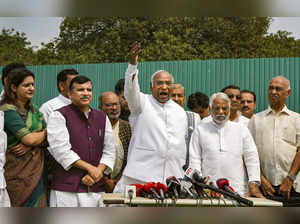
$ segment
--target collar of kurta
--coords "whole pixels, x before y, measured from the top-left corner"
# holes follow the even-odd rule
[[[225,127],[228,123],[229,122],[231,121],[229,120],[228,119],[225,123],[221,124],[217,124],[214,120],[213,117],[211,121],[210,120],[211,125],[215,127],[217,129],[221,129]]]
[[[154,98],[152,94],[151,97],[152,101],[156,103],[158,105],[162,107],[169,105],[171,102],[172,104],[172,100],[170,99],[165,103],[161,103]]]
[[[275,114],[283,114],[281,113],[285,114],[290,115],[290,111],[286,106],[286,104],[283,109],[279,112],[277,113],[269,106],[266,112],[266,115]]]
[[[73,104],[70,105],[75,112],[84,120],[86,120],[84,121],[88,120],[89,117],[90,119],[90,115],[91,117],[93,113],[91,113],[94,109],[93,110],[90,106],[89,108],[88,115],[89,113],[88,119],[85,114],[85,113],[81,111],[78,107]]]
[[[66,97],[61,94],[60,93],[58,97],[65,103],[68,104],[72,103],[71,102],[71,100],[70,99]]]

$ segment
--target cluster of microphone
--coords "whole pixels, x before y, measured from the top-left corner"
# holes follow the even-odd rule
[[[148,182],[143,185],[141,184],[131,184],[136,187],[136,196],[140,197],[144,197],[154,199],[164,200],[168,198],[175,199],[184,199],[191,198],[189,199],[220,198],[226,198],[247,206],[253,206],[253,202],[247,199],[242,197],[237,193],[234,190],[229,184],[228,180],[224,178],[219,179],[216,181],[216,185],[212,182],[210,182],[210,177],[202,177],[199,171],[195,169],[191,168],[186,168],[185,174],[183,178],[177,178],[173,176],[166,178],[166,185],[162,183],[158,182]]]

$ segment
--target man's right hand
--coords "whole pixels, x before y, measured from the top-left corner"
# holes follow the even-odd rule
[[[87,169],[89,170],[87,170],[89,175],[92,177],[96,184],[103,176],[103,171],[99,168],[92,165]]]
[[[137,65],[138,61],[138,57],[141,51],[141,44],[139,42],[135,41],[132,46],[130,53],[129,62],[132,65]]]
[[[261,188],[265,196],[269,195],[270,196],[274,196],[275,191],[274,188],[273,188],[271,183],[263,176],[261,176]]]

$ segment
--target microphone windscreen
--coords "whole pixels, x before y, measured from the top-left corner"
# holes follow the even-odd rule
[[[146,183],[143,187],[143,188],[147,193],[151,193],[151,189],[155,190],[156,186],[155,188],[155,183],[153,182],[150,182]]]
[[[216,182],[219,189],[225,190],[225,186],[229,186],[229,181],[228,180],[224,178],[221,178],[216,181]]]
[[[138,196],[142,196],[143,186],[142,184],[131,184],[131,186],[135,186],[136,188],[136,195]]]
[[[165,185],[159,182],[156,184],[156,188],[158,192],[161,188],[165,194],[166,193],[168,189],[167,188]]]

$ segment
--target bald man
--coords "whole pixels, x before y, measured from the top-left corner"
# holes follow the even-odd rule
[[[263,191],[266,196],[281,196],[285,198],[300,196],[300,175],[298,174],[300,167],[300,119],[299,114],[288,109],[285,103],[291,93],[290,82],[288,79],[282,76],[275,77],[269,82],[268,93],[269,108],[259,113],[252,117],[248,126],[254,138],[258,149],[261,167],[261,186]],[[300,206],[299,200],[298,202],[297,206]]]
[[[140,91],[140,87],[138,81],[139,72],[137,68],[138,62],[138,57],[141,51],[141,45],[136,42],[131,48],[129,64],[126,72],[124,93],[131,113],[129,117],[129,121],[132,129],[132,136],[129,147],[128,160],[122,177],[116,187],[115,192],[123,192],[126,185],[137,183],[143,184],[146,182],[160,182],[164,183],[169,176],[183,177],[184,173],[182,167],[185,163],[186,147],[185,137],[187,130],[187,118],[184,109],[170,99],[170,90],[171,86],[174,82],[173,76],[166,71],[160,70],[154,73],[151,78],[150,87],[152,94],[145,94]]]
[[[128,122],[120,119],[121,110],[120,99],[116,93],[112,92],[104,92],[99,98],[99,109],[103,111],[108,117],[112,125],[113,133],[116,149],[116,154],[114,167],[110,176],[110,178],[106,178],[106,191],[111,193],[122,175],[124,169],[126,165],[127,161],[128,148],[131,136],[131,130],[130,126]]]
[[[187,168],[189,165],[189,146],[191,137],[193,132],[196,128],[201,120],[199,114],[190,111],[186,111],[186,113],[188,121],[188,133],[186,136],[186,145],[187,149],[186,162],[185,167]],[[183,85],[182,85],[178,83],[174,83],[171,87],[171,99],[179,105],[184,108],[185,103],[186,99],[185,89],[184,89]]]

